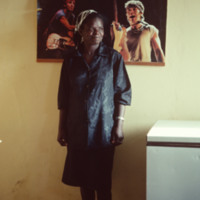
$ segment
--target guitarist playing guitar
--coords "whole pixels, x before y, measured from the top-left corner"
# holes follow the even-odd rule
[[[75,25],[75,16],[73,13],[75,6],[75,0],[63,0],[64,4],[64,8],[57,11],[53,17],[52,18],[47,29],[45,30],[44,34],[46,42],[46,50],[47,54],[53,58],[63,58],[63,54],[66,53],[72,49],[75,45],[73,40]]]

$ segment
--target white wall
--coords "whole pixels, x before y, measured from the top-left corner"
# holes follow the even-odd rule
[[[1,76],[0,87],[0,140],[4,140],[0,145],[0,199],[7,200],[20,200],[24,199],[31,200],[76,200],[80,199],[79,189],[66,186],[60,182],[66,151],[58,145],[56,141],[58,117],[58,113],[56,103],[58,83],[61,63],[36,63],[36,1],[15,1],[7,0],[0,2],[1,27],[0,38],[1,49],[0,58],[0,72]],[[199,49],[200,43],[199,32],[199,10],[200,2],[196,0],[168,0],[166,54],[166,67],[142,66],[127,66],[133,88],[133,97],[132,106],[127,108],[125,126],[126,139],[123,145],[117,148],[115,159],[113,175],[113,200],[134,199],[145,200],[145,193],[146,135],[151,126],[158,120],[163,119],[200,120],[200,95],[199,88],[200,60]]]

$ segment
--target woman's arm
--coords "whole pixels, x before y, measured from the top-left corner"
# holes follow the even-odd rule
[[[119,104],[118,105],[117,104],[115,108],[114,121],[114,126],[112,131],[111,142],[111,143],[115,145],[119,145],[123,143],[122,142],[124,138],[123,130],[123,126],[125,110],[125,105]]]
[[[67,146],[67,139],[66,124],[67,114],[66,110],[60,110],[59,124],[59,128],[58,133],[57,140],[60,144],[62,146]]]

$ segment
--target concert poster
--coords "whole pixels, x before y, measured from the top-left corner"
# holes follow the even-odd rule
[[[88,9],[92,9],[102,14],[105,18],[105,34],[103,42],[112,47],[122,54],[123,57],[126,64],[136,65],[163,66],[165,65],[165,59],[166,29],[167,7],[167,0],[143,0],[139,1],[115,0],[42,0],[37,0],[37,62],[62,62],[65,54],[69,51],[74,48],[73,35],[74,27],[77,16],[80,12]],[[67,16],[67,19],[72,28],[64,31],[62,27],[55,30],[56,24],[59,20],[59,16],[61,16],[64,9],[69,8],[65,5],[71,1],[73,1],[74,6]],[[64,32],[68,34],[64,36]]]

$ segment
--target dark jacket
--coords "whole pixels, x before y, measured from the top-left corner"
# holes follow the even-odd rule
[[[98,148],[107,147],[112,145],[110,141],[114,120],[114,110],[116,104],[130,105],[131,101],[131,88],[130,83],[122,57],[118,52],[106,46],[102,43],[99,48],[97,53],[90,66],[86,63],[81,53],[81,49],[77,50],[66,56],[62,67],[58,97],[58,108],[66,111],[68,115],[66,123],[66,134],[69,148]]]

